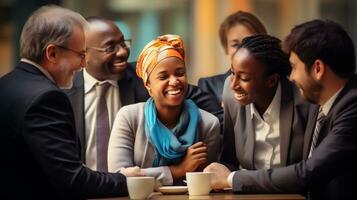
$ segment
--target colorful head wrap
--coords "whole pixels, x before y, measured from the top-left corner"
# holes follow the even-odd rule
[[[167,34],[167,35],[160,36],[146,45],[143,49],[139,56],[137,63],[136,72],[139,77],[143,79],[144,84],[146,85],[149,76],[154,69],[157,65],[159,63],[164,59],[170,57],[176,57],[183,61],[185,59],[183,42],[180,36],[176,35]]]

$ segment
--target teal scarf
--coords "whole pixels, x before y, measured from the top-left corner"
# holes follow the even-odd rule
[[[155,147],[156,153],[153,165],[153,167],[162,166],[178,163],[181,159],[185,156],[187,148],[189,147],[197,141],[197,127],[201,117],[198,109],[194,102],[190,100],[184,100],[184,106],[180,115],[179,121],[173,129],[169,130],[166,126],[161,123],[157,117],[157,113],[155,105],[153,99],[149,98],[146,102],[144,111],[145,117],[145,133],[147,138],[153,145]]]

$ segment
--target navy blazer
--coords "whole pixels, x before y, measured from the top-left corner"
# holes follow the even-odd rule
[[[222,101],[222,97],[224,85],[224,83],[226,79],[231,73],[231,72],[229,69],[227,72],[223,74],[219,74],[214,76],[202,78],[201,77],[198,81],[198,87],[200,87],[203,91],[211,94],[215,96],[217,100],[221,105]]]
[[[73,111],[68,97],[37,68],[21,61],[14,70],[0,79],[0,119],[1,123],[0,136],[0,152],[2,156],[0,166],[1,198],[8,199],[79,199],[127,195],[126,180],[124,175],[117,173],[105,173],[93,171],[84,166],[80,159],[80,146],[75,128]]]
[[[225,83],[223,96],[224,110],[223,148],[220,160],[223,163],[232,170],[237,170],[240,164],[244,169],[255,170],[254,164],[255,134],[250,105],[242,106],[234,99],[233,92],[230,87],[231,80],[228,77]],[[284,166],[302,161],[303,156],[303,147],[304,137],[309,111],[311,104],[302,99],[298,90],[292,83],[285,79],[280,81],[281,87],[281,97],[279,122],[280,140],[280,166]]]
[[[122,106],[146,101],[150,97],[144,85],[142,80],[136,74],[136,62],[131,62],[133,63],[128,63],[128,65],[121,80],[118,81],[119,89]],[[85,150],[86,148],[84,108],[84,87],[83,70],[75,75],[74,83],[72,89],[65,91],[68,95],[72,104],[74,111],[75,115],[76,127],[82,146],[82,159],[85,163]],[[190,99],[194,101],[198,107],[211,113],[217,117],[222,124],[223,118],[223,110],[219,104],[213,96],[209,94],[202,91],[199,87],[189,84],[188,89],[186,96],[186,99]]]
[[[312,107],[309,117],[305,136],[303,152],[304,156],[304,160],[296,164],[286,167],[267,170],[249,171],[235,172],[233,179],[233,189],[235,192],[270,193],[295,193],[308,191],[311,199],[355,199],[357,171],[356,172],[357,154],[357,75],[354,75],[347,83],[335,100],[324,124],[321,128],[316,148],[309,159],[307,157],[310,148],[318,111],[318,106]]]

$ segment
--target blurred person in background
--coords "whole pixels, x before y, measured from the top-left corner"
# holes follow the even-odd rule
[[[242,42],[243,38],[256,34],[267,34],[267,31],[265,27],[258,17],[257,17],[251,13],[242,11],[238,11],[228,16],[221,24],[219,31],[219,36],[222,47],[223,47],[229,61],[231,60],[232,56],[241,42]],[[231,73],[230,69],[226,73],[204,78],[200,78],[198,82],[198,86],[204,91],[209,93],[215,96],[220,105],[222,105],[222,97],[224,82]]]
[[[220,144],[220,127],[219,120],[213,115],[198,108],[192,100],[184,99],[188,87],[183,42],[178,35],[164,35],[152,41],[143,48],[137,63],[137,74],[142,80],[151,97],[145,102],[123,107],[117,114],[110,138],[108,152],[108,169],[112,172],[119,172],[127,167],[140,166],[142,174],[155,177],[163,185],[180,184],[186,172],[201,170],[208,164],[217,160]]]

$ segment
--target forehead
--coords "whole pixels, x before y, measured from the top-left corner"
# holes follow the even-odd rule
[[[241,41],[246,37],[253,35],[253,31],[252,33],[245,25],[238,23],[228,29],[227,34],[227,40],[229,41],[233,40],[237,40]]]
[[[242,48],[237,51],[237,53],[233,56],[232,61],[232,66],[234,71],[241,72],[251,73],[254,74],[259,72],[263,72],[265,68],[265,66],[251,55],[251,53],[246,48]]]
[[[302,62],[299,58],[297,54],[295,52],[291,51],[289,58],[289,60],[291,64],[295,64],[302,63]]]
[[[89,24],[89,28],[87,32],[86,31],[87,39],[89,40],[93,40],[104,39],[108,37],[121,38],[123,35],[121,31],[119,29],[115,24],[111,22],[99,21],[94,21]]]
[[[75,47],[75,49],[84,49],[85,43],[85,37],[84,30],[81,28],[77,26],[75,26],[73,30],[73,33],[70,40],[69,44],[71,47]]]
[[[157,72],[157,73],[165,71],[173,71],[177,69],[178,68],[185,68],[185,63],[180,59],[176,57],[168,57],[159,62],[153,71],[153,72]]]

